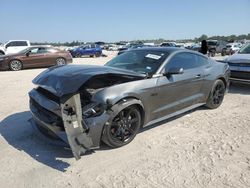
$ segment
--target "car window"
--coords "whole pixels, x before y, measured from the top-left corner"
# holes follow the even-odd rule
[[[207,64],[208,64],[208,62],[206,58],[199,55],[198,55],[191,53],[179,53],[173,56],[167,64],[166,67],[167,70],[174,67],[177,68],[184,68],[182,69],[186,70],[199,67],[204,65]]]
[[[92,45],[89,47],[94,48],[96,47],[95,44],[90,44]]]
[[[238,53],[243,54],[250,54],[250,44],[248,44],[246,45],[240,49]]]
[[[196,63],[197,67],[202,66],[209,64],[209,62],[207,58],[199,55],[195,55],[196,57]]]
[[[38,48],[34,48],[30,50],[30,54],[36,54],[38,50]]]
[[[6,46],[6,48],[14,46],[16,46],[16,42],[9,42]]]
[[[208,45],[214,46],[218,44],[217,43],[216,41],[208,41],[207,44]]]
[[[43,47],[39,47],[37,53],[47,53],[49,51],[47,49]]]
[[[6,48],[16,46],[28,46],[28,45],[26,41],[12,41],[14,42],[9,42],[6,46]]]
[[[38,48],[34,48],[30,50],[31,55],[32,54],[36,54],[47,53],[48,51],[46,48],[42,47],[36,47]]]
[[[16,46],[28,46],[28,45],[26,41],[16,41]]]

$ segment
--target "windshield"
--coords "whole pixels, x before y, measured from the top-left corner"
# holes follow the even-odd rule
[[[238,52],[238,53],[243,54],[250,54],[250,43],[246,45],[241,48]]]
[[[128,70],[149,75],[153,75],[164,61],[167,58],[168,54],[166,51],[145,50],[136,50],[134,51],[129,51],[117,56],[107,63],[107,64],[104,65],[107,66],[124,69]]]
[[[217,42],[215,41],[209,41],[208,40],[207,45],[213,46],[217,45]]]

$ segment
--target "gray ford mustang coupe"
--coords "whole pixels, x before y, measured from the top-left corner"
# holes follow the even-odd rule
[[[50,137],[60,139],[67,143],[70,147],[76,160],[87,151],[99,147],[101,141],[112,147],[120,147],[132,141],[138,132],[140,128],[144,127],[177,115],[190,110],[199,106],[205,105],[211,109],[219,107],[223,101],[224,95],[228,88],[230,71],[227,64],[217,62],[197,52],[187,50],[178,48],[142,48],[126,52],[114,58],[104,66],[84,65],[68,65],[49,68],[36,77],[33,82],[37,87],[29,92],[30,100],[30,109],[35,123],[41,132]]]

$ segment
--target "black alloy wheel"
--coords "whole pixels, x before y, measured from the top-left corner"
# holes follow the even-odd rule
[[[225,85],[222,80],[216,80],[212,89],[212,91],[211,91],[206,104],[207,107],[213,109],[218,108],[221,104],[224,98],[226,88]]]
[[[103,140],[106,144],[114,148],[116,147],[120,147],[127,144],[132,141],[138,132],[140,128],[141,124],[141,114],[137,107],[135,106],[131,106],[126,108],[119,112],[117,116],[113,119],[111,123],[107,125],[104,129]]]

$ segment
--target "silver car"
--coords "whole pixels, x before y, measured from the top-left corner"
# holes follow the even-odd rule
[[[250,43],[249,43],[244,46],[235,54],[225,59],[224,62],[228,63],[229,67],[230,67],[231,73],[230,80],[235,82],[239,82],[250,83]]]

